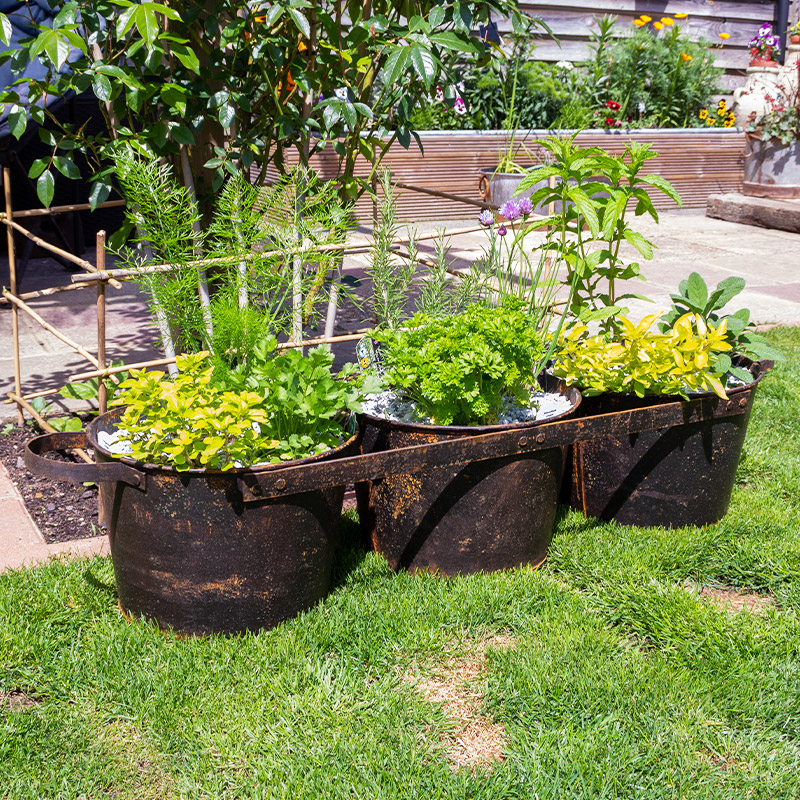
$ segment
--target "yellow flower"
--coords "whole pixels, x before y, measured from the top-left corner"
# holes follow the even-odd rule
[[[651,17],[644,14],[640,16],[641,21],[644,23],[650,22],[652,19]]]
[[[719,117],[723,117],[727,115],[727,108],[726,108],[721,107],[717,109],[717,114]]]
[[[676,13],[675,12],[674,17],[678,19],[683,19],[688,17],[689,15],[686,13]]]
[[[735,123],[735,119],[733,119],[727,118],[723,124],[723,126],[728,128],[733,127]]]
[[[715,124],[715,120],[712,116],[708,116],[706,120],[706,124],[710,126],[716,125]]]
[[[692,60],[692,56],[687,54],[688,53],[682,53],[681,56],[682,60],[686,62]]]
[[[727,110],[727,104],[725,100],[721,98],[718,102],[718,109]]]
[[[702,120],[707,118],[708,116],[708,109],[704,106],[700,111],[698,117]]]
[[[665,26],[660,22],[657,21],[653,23],[653,27],[657,30],[660,30]]]
[[[674,24],[674,20],[669,17],[662,17],[660,21],[661,21],[662,24],[666,26],[670,26]]]
[[[641,27],[645,25],[646,23],[639,19],[635,19],[632,24],[637,27]]]
[[[725,32],[718,34],[720,39],[726,40],[730,38],[730,34]]]

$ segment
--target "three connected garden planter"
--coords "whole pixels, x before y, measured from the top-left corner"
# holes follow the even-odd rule
[[[363,434],[322,455],[289,463],[231,471],[195,470],[180,472],[113,456],[98,443],[99,430],[113,431],[120,410],[100,416],[85,432],[48,434],[29,441],[24,460],[31,471],[65,480],[99,482],[122,611],[156,620],[160,625],[187,633],[234,632],[270,627],[308,607],[326,595],[345,485],[360,484],[360,510],[374,546],[395,569],[407,567],[451,574],[503,569],[544,560],[551,537],[563,466],[571,446],[573,502],[588,514],[637,524],[670,526],[716,522],[726,512],[755,391],[771,362],[758,362],[752,366],[754,382],[731,392],[728,400],[703,395],[687,401],[665,397],[646,404],[621,404],[614,399],[585,404],[582,415],[540,423],[468,429],[392,424],[377,418],[363,418]],[[98,464],[72,464],[45,459],[46,452],[89,444],[96,449]],[[581,401],[572,389],[573,412]]]

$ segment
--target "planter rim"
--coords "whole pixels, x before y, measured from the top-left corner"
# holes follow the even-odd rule
[[[200,477],[240,476],[250,474],[260,474],[289,467],[300,466],[334,457],[353,443],[360,437],[361,431],[356,418],[356,431],[336,447],[314,455],[290,461],[225,470],[202,468],[191,468],[187,470],[177,470],[175,467],[138,461],[128,456],[120,456],[101,446],[97,439],[97,435],[104,426],[116,426],[116,419],[125,411],[123,406],[99,416],[87,426],[86,433],[88,444],[108,458],[121,462],[142,472],[154,472]]]
[[[550,388],[542,387],[545,392],[564,395],[570,400],[571,404],[570,408],[555,416],[540,420],[534,420],[526,422],[481,426],[470,426],[438,425],[416,422],[407,422],[376,416],[362,412],[358,416],[375,426],[410,432],[445,435],[478,435],[516,429],[525,429],[560,420],[576,411],[580,405],[582,397],[577,387],[569,387],[560,379],[551,378]]]
[[[567,134],[580,133],[587,135],[630,136],[651,136],[679,134],[711,135],[723,135],[743,132],[744,128],[736,126],[729,128],[664,128],[608,129],[521,129],[517,130],[517,136],[534,136],[541,138],[559,133]],[[420,137],[480,136],[501,138],[509,136],[509,131],[497,129],[489,130],[479,130],[468,129],[462,130],[436,131],[438,130],[418,131]]]

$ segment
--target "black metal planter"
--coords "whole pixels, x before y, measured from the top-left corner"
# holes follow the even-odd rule
[[[545,558],[550,543],[563,470],[563,450],[558,446],[478,461],[467,460],[411,473],[395,473],[356,487],[362,530],[375,550],[386,558],[393,569],[427,570],[449,575],[508,569],[524,564],[539,565]],[[484,427],[451,427],[402,423],[363,414],[359,419],[363,431],[362,452],[371,453],[469,438],[503,431],[516,432],[523,449],[528,439],[535,440],[538,423]],[[552,419],[564,419],[580,404],[580,393],[550,379],[548,391],[559,391],[571,400],[572,410]]]
[[[284,468],[283,464],[228,471],[208,470],[177,471],[167,467],[140,464],[129,458],[114,456],[98,445],[98,432],[114,430],[120,409],[98,417],[84,433],[50,434],[31,440],[26,451],[26,464],[32,471],[67,480],[99,482],[100,499],[107,523],[120,606],[124,613],[152,618],[163,627],[190,634],[233,633],[272,627],[313,605],[328,592],[345,484],[295,493],[285,497],[262,499],[250,488],[264,475]],[[41,454],[51,450],[87,445],[94,447],[99,464],[66,464],[41,458]],[[289,465],[305,465],[358,452],[358,436],[353,436],[338,448]]]
[[[757,386],[773,363],[742,360],[742,366],[751,367],[754,377],[752,384],[730,391],[727,403],[710,393],[692,401],[707,406],[711,413],[704,419],[636,433],[626,433],[577,442],[570,450],[568,475],[564,485],[564,499],[587,516],[629,525],[675,527],[716,523],[727,513]],[[606,394],[584,398],[579,413],[583,416],[595,416],[676,403],[680,398],[669,396],[640,398],[630,395]],[[733,405],[738,413],[716,417],[713,410],[723,405]]]

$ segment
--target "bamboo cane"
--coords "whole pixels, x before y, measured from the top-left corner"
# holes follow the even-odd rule
[[[16,307],[12,305],[12,329],[14,372],[14,384],[16,396],[21,396],[21,373],[19,343],[19,326],[18,311]],[[16,293],[17,289],[17,282],[14,237],[12,229],[7,227],[7,239],[10,285],[11,292]],[[11,189],[10,169],[6,167],[3,171],[3,179],[5,202],[5,218],[9,223],[13,223],[13,215]],[[19,425],[24,425],[24,416],[21,409],[18,405],[17,412],[17,421]]]
[[[44,430],[49,433],[55,433],[58,431],[44,419],[23,397],[12,393],[8,393],[9,398],[13,401],[25,408],[42,428]],[[87,463],[94,463],[93,459],[81,448],[75,448],[74,451],[81,459]]]
[[[7,226],[18,231],[32,241],[38,246],[51,252],[92,273],[96,271],[95,266],[89,262],[74,255],[69,252],[47,242],[31,233],[21,225],[7,217],[1,221]],[[117,289],[121,288],[121,284],[117,281],[109,278],[108,282]]]
[[[215,257],[196,261],[186,262],[180,268],[198,268],[202,266],[220,266],[236,264],[242,259],[261,258],[276,256],[311,253],[335,251],[341,249],[344,254],[353,254],[367,252],[372,248],[370,242],[351,247],[341,244],[322,245],[316,248],[294,248],[257,253]],[[141,268],[105,270],[102,274],[96,273],[75,275],[70,279],[75,283],[84,283],[115,278],[125,278],[136,277],[143,274],[153,274],[174,271],[177,267],[173,264],[153,264]]]
[[[68,377],[67,382],[73,383],[95,378],[100,378],[112,376],[118,373],[138,369],[144,369],[161,366],[167,366],[175,362],[175,358],[160,358],[136,363],[76,374]],[[325,336],[298,342],[288,342],[278,343],[277,349],[293,349],[326,344],[333,344],[359,340],[372,330],[371,328],[363,328],[351,334],[329,337]]]
[[[55,287],[23,293],[16,295],[19,299],[24,300],[35,299],[49,296],[63,292],[86,288],[91,284],[81,283],[77,283],[64,286]],[[0,297],[0,303],[6,303],[10,304],[10,301],[4,297]]]
[[[60,387],[55,389],[50,389],[24,395],[20,395],[23,399],[28,400],[34,399],[40,397],[52,396],[60,393]],[[10,404],[16,401],[9,398],[2,401],[3,404]]]
[[[52,206],[48,208],[20,210],[14,212],[14,218],[41,216],[51,216],[74,211],[78,211],[93,210],[90,203],[79,203],[57,206]],[[124,206],[126,201],[122,199],[117,200],[109,200],[97,205],[94,210],[97,210],[114,207]],[[4,213],[0,211],[0,220],[5,219]]]
[[[101,281],[97,283],[96,311],[97,315],[97,354],[98,369],[106,369],[106,283]],[[99,271],[104,270],[105,266],[105,256],[106,232],[102,230],[96,234],[96,263]],[[107,411],[107,388],[103,380],[98,380],[98,405],[100,415]]]
[[[3,292],[17,308],[24,311],[50,333],[73,349],[97,368],[99,365],[98,360],[79,344],[64,334],[45,320],[29,306],[14,295],[8,289]]]

